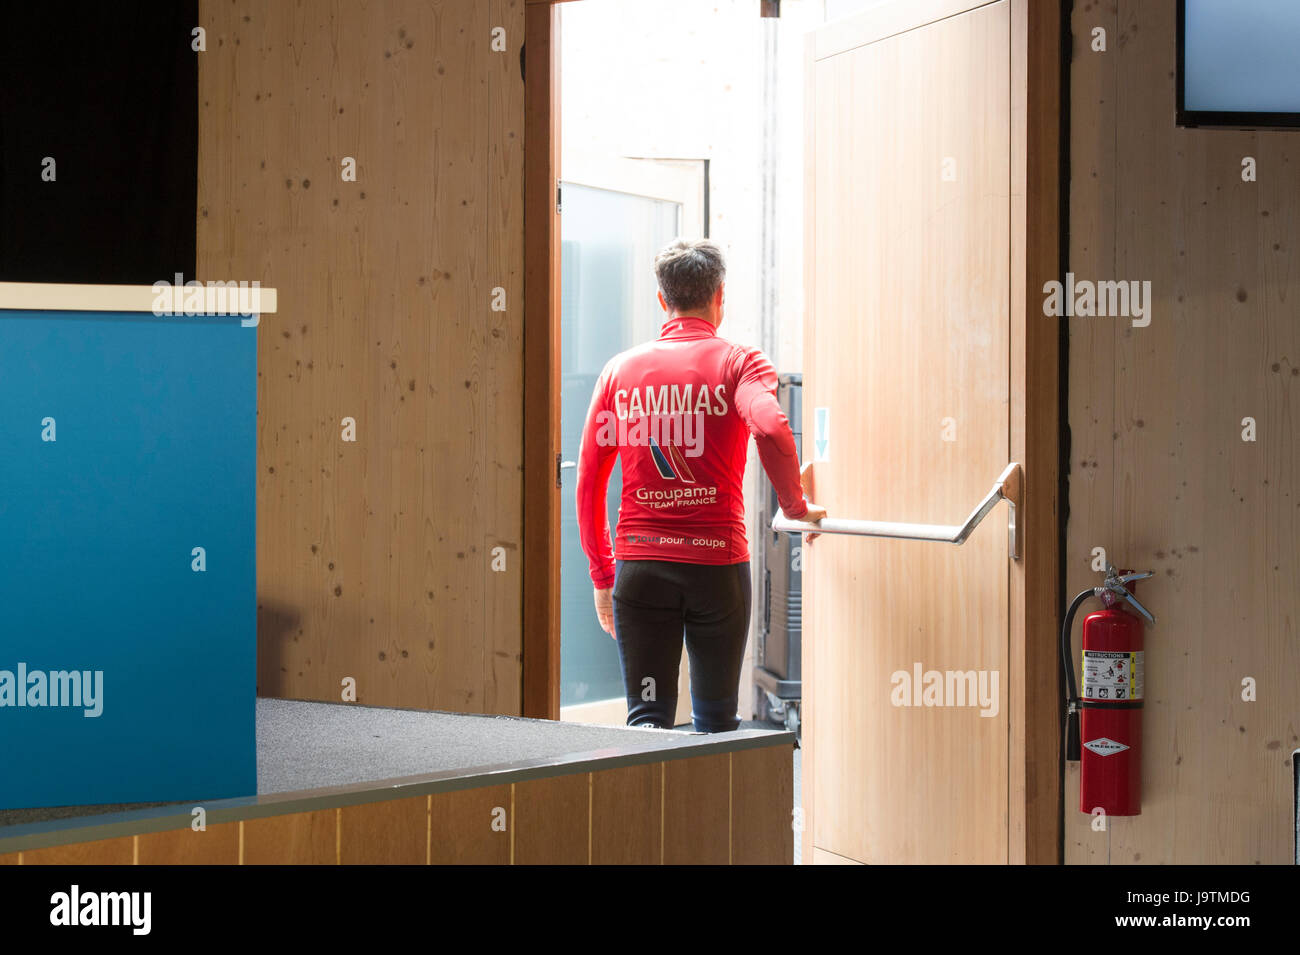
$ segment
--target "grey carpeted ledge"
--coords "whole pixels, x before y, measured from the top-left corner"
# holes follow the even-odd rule
[[[0,853],[174,828],[189,825],[191,808],[203,804],[210,824],[456,790],[774,745],[793,745],[794,734],[783,731],[744,730],[709,735],[678,731],[634,729],[508,717],[390,709],[357,705],[258,699],[256,715],[258,794],[237,799],[0,810]]]

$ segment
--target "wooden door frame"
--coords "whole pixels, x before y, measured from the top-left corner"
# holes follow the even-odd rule
[[[1008,862],[1030,864],[1060,864],[1063,860],[1061,737],[1063,721],[1058,635],[1063,591],[1061,560],[1065,524],[1060,499],[1062,413],[1061,374],[1063,321],[1047,318],[1042,311],[1044,283],[1063,278],[1065,259],[1062,237],[1062,110],[1063,31],[1067,24],[1060,1],[1011,0],[1011,150],[1010,441],[1012,457],[1022,464],[1023,486],[1020,513],[1024,526],[1024,558],[1011,566],[1009,590],[1012,631],[1009,650]]]
[[[559,9],[551,0],[526,0],[524,58],[525,112],[524,143],[524,350],[522,588],[522,712],[527,717],[558,720],[560,716],[560,496],[558,462],[561,439],[560,395],[561,317],[560,280],[560,224],[556,193],[560,176],[560,128]]]
[[[558,466],[561,452],[561,232],[557,198],[561,177],[560,62],[559,4],[570,0],[525,0],[524,80],[525,92],[524,156],[523,477],[522,566],[522,716],[559,721],[561,678],[561,491]]]
[[[1059,495],[1061,406],[1060,323],[1046,319],[1038,306],[1044,284],[1063,275],[1061,197],[1062,8],[1058,2],[1008,0],[1011,14],[1011,177],[1010,414],[1012,458],[1023,465],[1024,559],[1012,563],[1010,582],[1008,860],[1013,863],[1050,864],[1062,861],[1061,711],[1057,643],[1061,597],[1060,546],[1063,523]],[[524,503],[523,536],[523,713],[532,717],[558,719],[560,692],[560,501],[555,466],[560,447],[560,230],[554,195],[560,175],[559,3],[567,0],[526,0],[525,77]],[[993,0],[909,0],[905,18],[902,4],[892,4],[901,22],[949,17]]]

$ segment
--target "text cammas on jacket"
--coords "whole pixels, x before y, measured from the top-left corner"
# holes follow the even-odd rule
[[[715,327],[703,318],[683,316],[666,321],[659,339],[619,354],[606,365],[598,379],[583,431],[577,487],[577,510],[582,546],[589,559],[592,582],[601,589],[613,586],[616,559],[654,559],[718,565],[745,562],[749,557],[744,515],[743,480],[749,437],[754,436],[762,464],[776,490],[784,514],[797,520],[808,511],[801,487],[797,453],[787,420],[776,398],[777,376],[771,363],[758,349],[739,346],[717,336]],[[615,542],[611,549],[605,496],[616,455],[621,460],[623,485]]]

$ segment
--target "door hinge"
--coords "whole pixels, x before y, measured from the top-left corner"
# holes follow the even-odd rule
[[[557,180],[556,187],[556,213],[560,215],[561,209],[561,185]]]
[[[566,469],[576,469],[578,462],[562,460],[562,454],[556,453],[556,484],[557,488],[562,487],[562,472]]]

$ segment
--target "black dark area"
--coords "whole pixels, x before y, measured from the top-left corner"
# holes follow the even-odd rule
[[[218,54],[194,52],[191,32],[198,24],[197,0],[114,4],[56,1],[5,5],[0,12],[0,281],[124,284],[151,284],[180,272],[193,279],[196,255],[197,85],[198,56]],[[42,180],[44,157],[55,159],[56,182]]]

